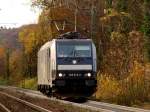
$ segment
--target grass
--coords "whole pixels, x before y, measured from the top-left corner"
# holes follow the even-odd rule
[[[24,80],[19,80],[17,81],[11,77],[9,81],[8,81],[5,79],[1,77],[0,78],[0,85],[6,85],[15,86],[23,88],[32,89],[33,90],[37,90],[37,78],[36,77],[32,78],[27,78]]]
[[[0,78],[0,85],[7,85],[8,83],[9,82],[1,77]]]
[[[37,90],[37,78],[35,77],[33,78],[28,78],[24,80],[21,81],[19,85],[19,87],[30,89],[35,90]]]

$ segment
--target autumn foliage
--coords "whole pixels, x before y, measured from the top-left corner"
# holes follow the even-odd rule
[[[116,1],[112,0],[108,0],[84,1],[86,0],[81,1],[77,0],[76,2],[78,6],[77,19],[77,31],[85,35],[90,38],[92,38],[95,43],[97,48],[98,68],[98,86],[96,94],[96,98],[100,100],[118,103],[118,104],[131,105],[139,102],[143,102],[149,99],[149,81],[144,77],[148,77],[147,76],[145,71],[149,70],[147,58],[146,54],[148,53],[147,50],[149,47],[144,43],[149,42],[145,38],[145,33],[141,30],[143,25],[143,21],[145,12],[144,7],[149,7],[144,5],[144,1],[124,0],[118,0]],[[75,1],[69,2],[63,1],[69,4],[65,5],[60,1],[61,5],[56,5],[56,7],[50,7],[52,6],[51,2],[48,2],[41,0],[34,1],[34,5],[42,7],[42,12],[39,18],[39,23],[36,25],[30,25],[22,27],[19,38],[23,45],[25,49],[25,54],[29,59],[28,64],[34,63],[35,65],[28,67],[32,74],[36,74],[33,69],[36,69],[36,58],[36,54],[41,45],[50,40],[57,37],[60,34],[65,32],[74,30],[75,18],[75,8],[73,2]],[[61,28],[63,24],[62,21],[66,21],[65,30],[58,31],[55,21],[57,21],[57,25]],[[97,10],[95,10],[95,18],[93,17],[92,6],[93,4]],[[92,10],[87,10],[89,8]]]
[[[150,82],[149,84],[150,78],[146,80],[146,77],[150,77],[145,75],[146,71],[147,68],[143,65],[140,64],[136,62],[134,62],[134,66],[132,70],[128,76],[128,77],[125,78],[121,80],[118,80],[112,76],[111,76],[107,74],[97,74],[99,75],[98,79],[99,83],[98,86],[98,90],[96,93],[96,98],[102,101],[111,102],[113,102],[119,104],[128,105],[139,104],[146,101],[149,101],[150,97],[149,90],[150,92]]]
[[[0,47],[0,76],[3,77],[3,76],[5,72],[4,73],[5,69],[4,65],[4,61],[5,57],[4,59],[5,53],[5,49],[2,47]]]
[[[75,27],[75,13],[77,7],[76,22],[77,31],[86,36],[93,39],[97,49],[98,77],[98,86],[96,94],[97,101],[98,100],[110,102],[114,102],[119,104],[130,105],[137,103],[140,103],[145,101],[149,101],[150,97],[149,90],[150,92],[150,80],[149,82],[150,66],[149,62],[150,58],[150,26],[150,4],[149,0],[81,0],[74,0],[76,1],[68,0],[54,0],[58,3],[53,2],[52,4],[51,0],[30,0],[33,2],[33,6],[37,6],[41,8],[41,13],[39,17],[38,24],[25,25],[16,30],[19,31],[12,34],[8,33],[6,41],[2,42],[2,46],[0,46],[0,66],[1,76],[5,76],[6,62],[6,52],[9,47],[10,51],[10,56],[9,60],[10,66],[10,82],[13,84],[17,84],[23,80],[23,78],[28,78],[28,82],[27,86],[33,85],[36,87],[33,83],[35,83],[37,74],[37,53],[41,46],[46,42],[55,38],[59,35],[66,32],[70,31],[74,31]],[[13,47],[7,46],[7,43],[14,43],[9,45],[15,45],[20,47]],[[3,30],[0,35],[6,34],[7,30]],[[17,34],[16,38],[12,41],[11,37]],[[57,26],[61,29],[63,28],[63,24],[65,30],[58,30]],[[16,39],[19,43],[21,44],[16,43]],[[34,80],[30,80],[31,77]]]

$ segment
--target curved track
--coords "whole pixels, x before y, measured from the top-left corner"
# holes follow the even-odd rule
[[[148,110],[137,108],[130,107],[118,105],[106,103],[93,101],[89,100],[86,101],[81,103],[75,103],[69,100],[70,101],[61,100],[54,98],[49,98],[40,93],[41,92],[25,89],[13,87],[0,87],[0,88],[11,89],[30,96],[32,97],[36,97],[35,96],[40,98],[47,99],[51,101],[57,101],[61,103],[68,104],[70,104],[74,106],[84,108],[89,108],[87,109],[96,111],[105,112],[150,112],[150,110]]]
[[[1,95],[8,97],[8,98],[18,102],[22,104],[27,107],[31,108],[30,109],[34,110],[34,112],[52,112],[39,106],[33,104],[24,100],[18,98],[8,94],[4,92],[0,92]],[[1,107],[7,112],[11,112],[7,107],[2,104],[0,104]]]
[[[113,104],[106,103],[93,101],[90,100],[86,102],[83,104],[88,105],[100,108],[105,109],[106,109],[106,108],[115,112],[150,112],[150,110],[148,110],[137,108],[124,106]]]
[[[11,112],[8,108],[1,103],[0,104],[1,111],[2,110],[6,112]]]

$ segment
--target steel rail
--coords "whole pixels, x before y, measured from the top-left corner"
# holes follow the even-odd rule
[[[0,94],[4,95],[17,101],[18,102],[23,104],[39,112],[53,112],[51,111],[46,109],[31,103],[26,101],[13,96],[3,92],[0,92]],[[8,112],[10,112],[9,110]]]
[[[124,106],[114,104],[99,102],[90,100],[86,102],[83,104],[96,107],[107,109],[106,108],[115,112],[150,112],[150,110],[143,109],[139,108],[130,107]]]
[[[19,92],[23,93],[30,96],[31,94],[31,96],[36,95],[34,96],[42,98],[46,99],[45,98],[52,101],[57,101],[64,104],[71,104],[71,105],[83,108],[88,108],[94,110],[105,112],[150,112],[150,110],[149,110],[138,108],[123,106],[114,104],[99,102],[91,100],[89,100],[86,102],[81,104],[67,101],[53,98],[49,98],[43,95],[36,91],[32,90],[25,89],[14,87],[9,86],[8,89],[10,88],[14,89]]]
[[[0,107],[6,111],[7,112],[11,112],[8,108],[1,103],[0,102]]]

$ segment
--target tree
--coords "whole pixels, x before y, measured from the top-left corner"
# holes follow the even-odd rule
[[[0,77],[4,77],[5,75],[5,50],[3,46],[0,46],[0,74],[1,76]]]
[[[23,76],[22,75],[21,71],[22,71],[21,67],[25,65],[25,61],[23,64],[22,59],[26,58],[25,57],[21,57],[21,53],[22,53],[20,49],[15,49],[17,50],[13,50],[10,55],[10,60],[9,58],[10,62],[9,60],[10,65],[9,63],[10,66],[9,67],[10,71],[9,69],[10,73],[10,80],[9,81],[11,84],[18,85],[22,79]]]
[[[144,0],[144,22],[142,28],[143,33],[144,31],[145,41],[146,39],[145,46],[146,51],[144,52],[146,52],[146,56],[150,62],[150,0]]]
[[[117,69],[117,75],[127,74],[130,70],[130,66],[132,61],[131,60],[139,57],[132,54],[136,49],[131,49],[132,53],[129,50],[130,43],[132,40],[132,36],[136,35],[137,35],[140,41],[142,37],[140,33],[132,30],[136,30],[138,31],[142,22],[142,19],[138,19],[139,17],[142,18],[142,7],[139,8],[139,13],[133,13],[139,7],[142,2],[142,0],[139,1],[135,0],[91,0],[76,0],[72,1],[68,0],[35,0],[34,4],[38,6],[42,7],[42,12],[39,18],[38,29],[36,34],[37,44],[34,48],[38,48],[47,41],[52,39],[56,37],[60,34],[65,32],[74,30],[75,18],[75,14],[77,19],[77,31],[93,39],[96,44],[98,55],[98,64],[102,66],[100,67],[101,71],[106,71],[110,74],[114,74]],[[60,32],[58,30],[55,26],[65,19],[66,25],[65,30]],[[114,67],[105,67],[106,63],[108,65],[116,66]],[[105,7],[109,12],[104,14]],[[115,63],[118,62],[119,64],[119,60],[122,65]],[[136,46],[139,42],[135,41]],[[138,55],[142,52],[138,51]],[[110,68],[114,70],[107,69],[105,68]],[[109,70],[112,71],[114,72],[109,72]],[[130,34],[133,34],[131,37]],[[114,53],[113,55],[110,53]],[[133,57],[129,56],[133,55]]]
[[[6,80],[9,80],[10,74],[10,49],[8,48],[6,48]]]
[[[126,12],[128,8],[128,0],[117,0],[116,9],[120,12]]]
[[[140,30],[143,23],[143,12],[144,14],[143,9],[143,7],[142,3],[143,5],[143,0],[129,0],[128,3],[128,12],[133,21],[133,29],[136,30]]]
[[[113,0],[106,0],[106,8],[113,8],[112,3],[113,5]]]
[[[39,38],[43,37],[41,36],[42,37],[37,36],[38,34],[38,25],[36,25],[32,24],[32,25],[23,26],[20,31],[19,36],[19,41],[22,43],[23,49],[22,49],[25,57],[23,58],[27,61],[26,62],[24,66],[25,69],[26,67],[26,72],[27,76],[28,76],[32,77],[36,75],[37,58],[37,54],[39,46],[40,41]]]

